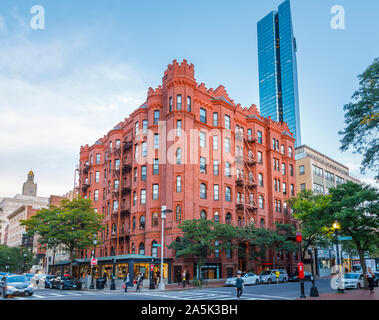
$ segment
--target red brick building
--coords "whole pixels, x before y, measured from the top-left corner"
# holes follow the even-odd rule
[[[251,221],[264,228],[272,228],[275,222],[294,223],[285,200],[295,194],[295,179],[294,140],[286,124],[261,117],[255,105],[245,109],[230,99],[223,86],[208,90],[202,82],[199,86],[194,77],[194,66],[184,60],[180,65],[175,59],[164,73],[162,85],[155,89],[149,88],[146,101],[128,117],[94,144],[81,146],[79,185],[81,195],[92,199],[94,207],[103,214],[106,230],[102,236],[103,241],[96,250],[97,257],[134,253],[160,257],[160,249],[152,245],[161,242],[161,223],[160,212],[163,204],[173,212],[168,214],[165,223],[165,244],[169,244],[180,235],[179,223],[184,220],[204,218],[241,226]],[[208,278],[223,278],[239,269],[259,271],[265,266],[287,267],[296,263],[294,255],[285,253],[279,256],[268,251],[266,259],[254,262],[238,258],[238,252],[229,253],[221,252],[211,256],[203,270],[208,271]],[[189,269],[192,275],[197,272],[191,259],[176,259],[173,251],[165,248],[164,257],[173,258],[171,274],[175,274],[184,268]]]

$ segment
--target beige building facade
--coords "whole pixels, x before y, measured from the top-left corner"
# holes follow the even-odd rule
[[[337,185],[345,183],[347,180],[361,185],[361,181],[349,175],[349,168],[314,149],[306,145],[302,145],[295,148],[296,172],[296,189],[297,193],[303,190],[311,190],[317,194],[328,194],[330,188],[336,187]]]

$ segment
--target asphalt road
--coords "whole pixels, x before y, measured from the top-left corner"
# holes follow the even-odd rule
[[[140,293],[135,292],[135,289],[129,288],[128,293],[124,293],[119,287],[116,291],[105,290],[73,290],[39,289],[35,289],[33,296],[23,297],[10,297],[1,301],[10,299],[15,300],[236,300],[236,291],[234,287],[219,287],[217,288],[207,288],[180,290],[170,290],[162,291],[143,288]],[[262,284],[255,286],[246,286],[240,300],[294,300],[300,296],[300,286],[299,282],[289,282],[284,284]],[[323,279],[315,282],[319,293],[333,292],[330,283],[330,279]],[[309,296],[310,289],[313,283],[309,282],[305,282],[305,295]]]

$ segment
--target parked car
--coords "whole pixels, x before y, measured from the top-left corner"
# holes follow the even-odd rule
[[[40,281],[44,288],[50,288],[51,282],[57,277],[54,275],[46,275],[40,279]]]
[[[8,276],[3,276],[0,282],[0,294],[5,298],[6,298],[10,295],[29,295],[29,296],[33,295],[34,289],[33,291],[33,286],[32,284],[26,276],[22,275],[6,275]]]
[[[295,282],[299,281],[298,274],[298,272],[294,272],[296,273],[291,273],[289,277],[288,281],[292,281]],[[312,274],[310,272],[306,271],[304,271],[304,281],[311,281],[312,279]]]
[[[50,280],[50,288],[56,288],[61,290],[66,289],[74,289],[79,290],[82,288],[82,284],[80,280],[71,277],[63,276],[59,276]]]
[[[364,278],[362,272],[348,272],[350,273],[345,273],[342,277],[342,286],[344,289],[351,288],[355,288],[359,289],[363,287],[364,287]],[[336,284],[338,287],[339,281],[339,279],[336,279]]]
[[[269,283],[267,284],[275,283],[277,282],[276,277],[276,272],[279,271],[280,273],[279,278],[279,282],[283,282],[283,283],[287,282],[289,278],[287,273],[285,270],[281,269],[272,269],[274,270],[270,270],[262,271],[259,277],[260,279],[260,283]]]
[[[245,273],[241,278],[243,279],[244,283],[244,285],[257,285],[260,283],[259,276],[253,273]],[[235,286],[237,277],[233,277],[226,279],[225,284],[225,286]]]

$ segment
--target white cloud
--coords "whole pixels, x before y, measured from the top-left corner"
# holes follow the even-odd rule
[[[0,195],[11,196],[20,192],[25,174],[32,166],[36,171],[36,178],[40,177],[38,190],[47,194],[63,194],[72,188],[73,172],[78,160],[81,145],[92,144],[125,118],[146,99],[146,86],[133,68],[125,62],[111,61],[98,61],[94,64],[89,63],[75,66],[75,60],[86,47],[86,42],[78,40],[84,38],[89,43],[89,39],[83,36],[79,36],[71,41],[58,41],[42,44],[36,44],[26,40],[17,39],[14,43],[10,42],[0,52],[0,134],[2,169],[0,169]]]

